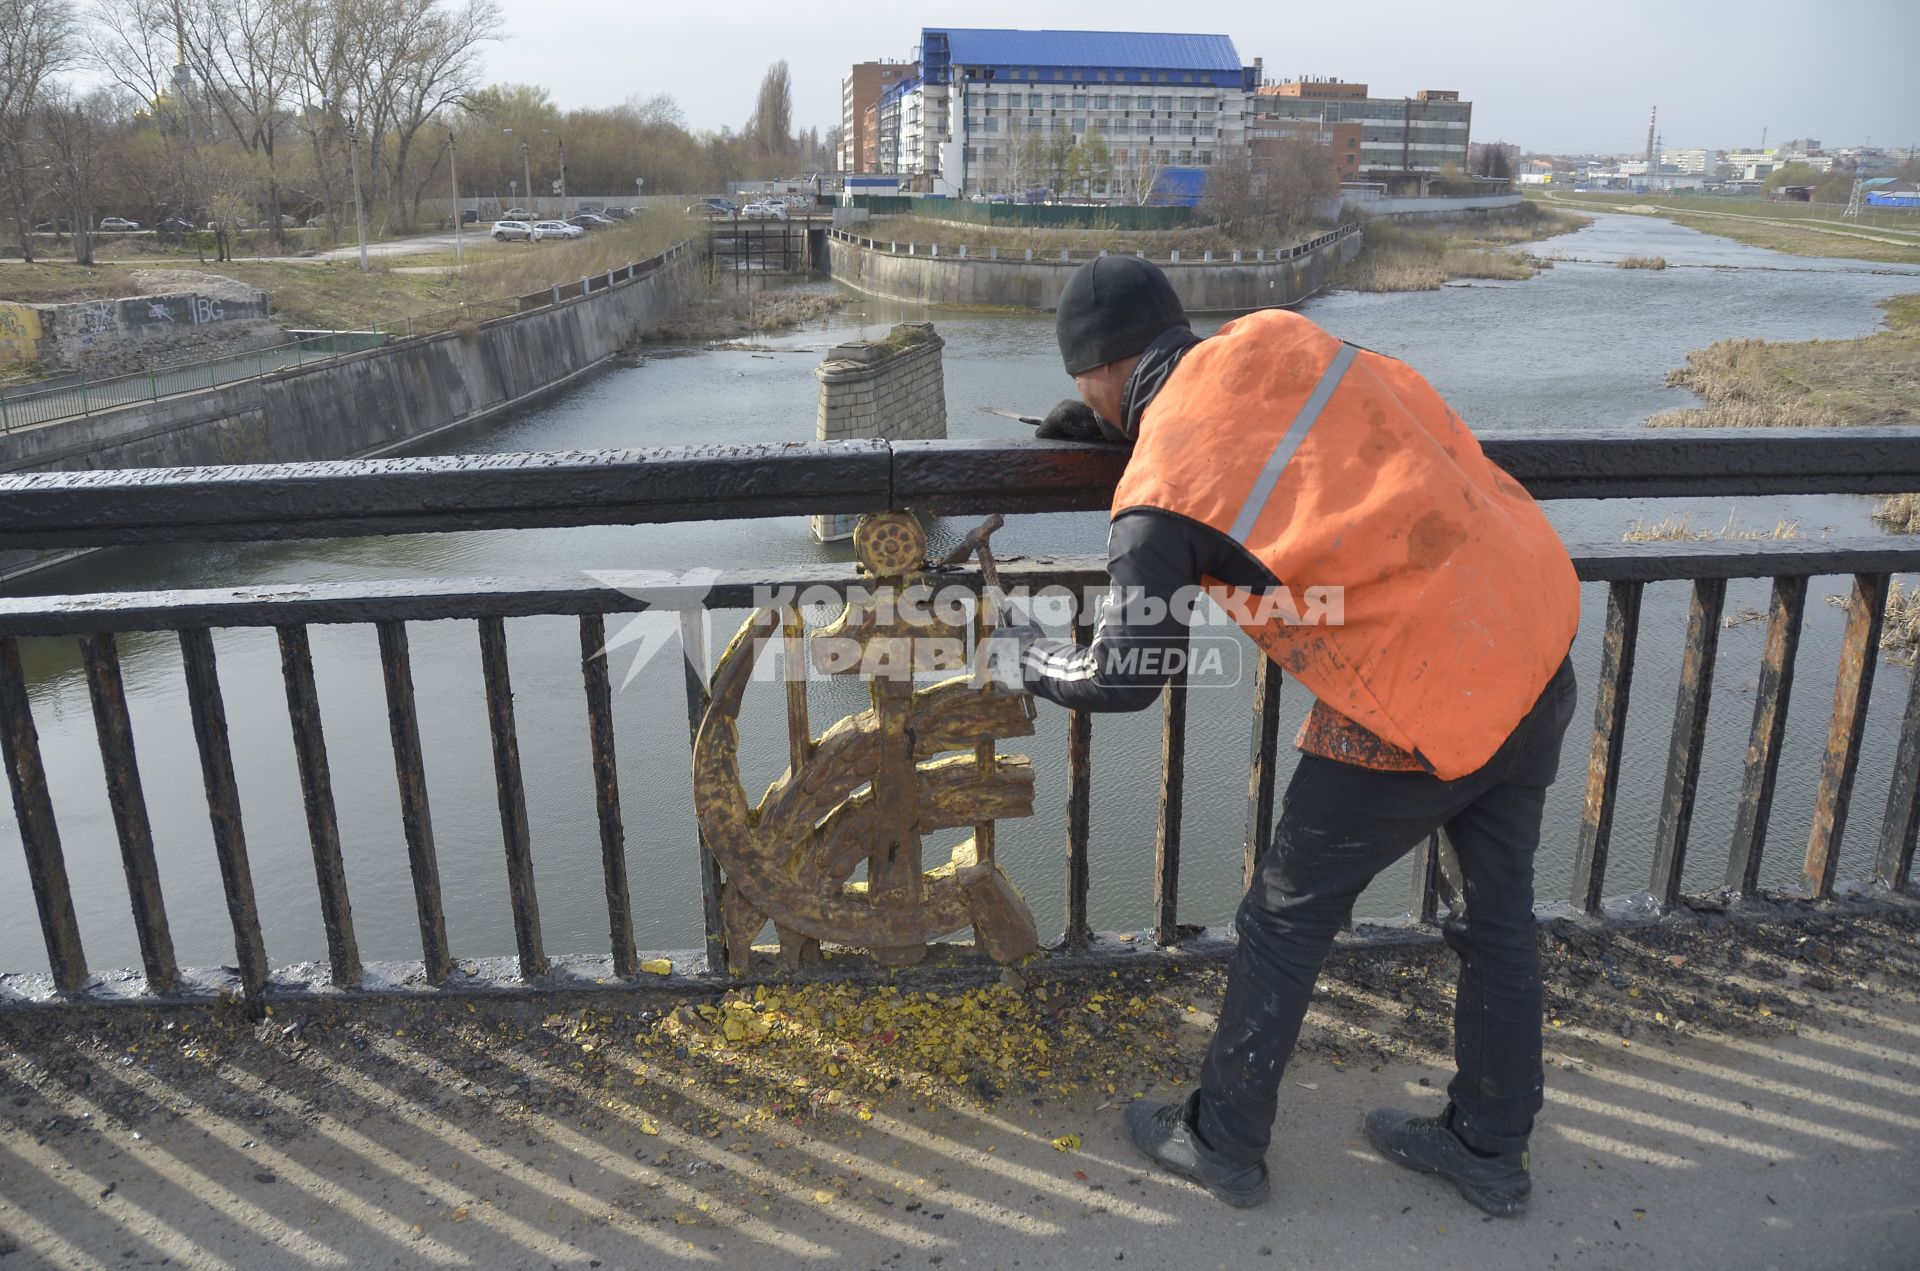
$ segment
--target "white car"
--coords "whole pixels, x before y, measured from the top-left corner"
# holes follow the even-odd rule
[[[785,220],[787,215],[787,208],[784,203],[767,200],[761,200],[748,204],[740,210],[740,216],[750,219],[770,219]]]
[[[533,223],[530,232],[530,239],[536,242],[548,239],[576,239],[584,236],[585,231],[579,227],[561,221],[547,220]]]
[[[138,231],[141,227],[138,222],[123,218],[115,217],[105,217],[99,223],[99,228],[104,231]]]
[[[523,240],[530,240],[533,236],[531,225],[526,220],[499,220],[492,225],[491,234],[496,241]]]

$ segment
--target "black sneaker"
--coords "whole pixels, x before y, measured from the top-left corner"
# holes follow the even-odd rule
[[[1215,1152],[1202,1141],[1192,1124],[1198,1097],[1198,1090],[1181,1104],[1158,1104],[1138,1100],[1125,1108],[1124,1123],[1128,1139],[1143,1156],[1163,1169],[1197,1183],[1221,1201],[1240,1209],[1262,1205],[1270,1196],[1269,1174],[1263,1161],[1248,1165],[1235,1164]]]
[[[1453,1132],[1446,1116],[1424,1117],[1396,1109],[1377,1109],[1365,1118],[1365,1131],[1372,1146],[1387,1159],[1412,1170],[1439,1175],[1453,1182],[1464,1198],[1488,1214],[1498,1217],[1514,1217],[1524,1212],[1531,1189],[1527,1151],[1485,1156],[1471,1149]]]

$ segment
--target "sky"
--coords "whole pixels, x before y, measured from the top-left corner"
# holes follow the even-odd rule
[[[1424,88],[1455,89],[1474,103],[1473,136],[1549,153],[1637,153],[1644,149],[1649,110],[1658,105],[1662,142],[1669,148],[1741,148],[1811,136],[1830,146],[1860,143],[1902,148],[1920,141],[1920,0],[1678,0],[1572,4],[1562,0],[1374,0],[1316,6],[1245,0],[1188,6],[1116,0],[1097,6],[1041,0],[974,0],[949,6],[727,0],[719,4],[622,0],[498,0],[511,38],[486,53],[488,79],[545,85],[562,107],[602,106],[663,92],[675,97],[695,130],[742,126],[765,67],[784,57],[791,67],[796,128],[838,124],[841,81],[852,61],[911,58],[921,26],[1188,31],[1230,35],[1246,65],[1261,56],[1269,79],[1315,75],[1367,82],[1378,95],[1405,96]]]

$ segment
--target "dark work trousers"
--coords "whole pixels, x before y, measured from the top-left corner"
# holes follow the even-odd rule
[[[1297,1040],[1315,980],[1357,897],[1375,876],[1441,828],[1459,859],[1464,888],[1465,916],[1445,922],[1443,936],[1460,958],[1455,1014],[1454,1130],[1471,1146],[1490,1153],[1523,1150],[1542,1099],[1541,1026],[1543,994],[1533,911],[1534,865],[1546,790],[1556,777],[1563,735],[1574,712],[1576,681],[1568,660],[1501,748],[1479,771],[1449,782],[1424,773],[1370,770],[1311,755],[1300,756],[1270,846],[1236,917],[1238,942],[1218,1026],[1202,1070],[1197,1129],[1211,1148],[1238,1162],[1258,1161],[1268,1148],[1284,1068]]]

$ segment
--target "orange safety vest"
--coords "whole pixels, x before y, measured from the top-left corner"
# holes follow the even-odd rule
[[[1420,375],[1396,360],[1344,343],[1298,314],[1268,309],[1236,320],[1190,349],[1140,417],[1137,444],[1115,493],[1112,514],[1152,507],[1204,524],[1234,539],[1274,574],[1307,618],[1315,606],[1300,603],[1308,588],[1341,588],[1340,625],[1294,625],[1269,610],[1264,621],[1243,606],[1236,617],[1267,655],[1332,710],[1414,762],[1357,758],[1363,767],[1420,767],[1448,780],[1481,768],[1530,710],[1569,651],[1579,620],[1579,584],[1567,553],[1536,501],[1486,456],[1469,429]]]

